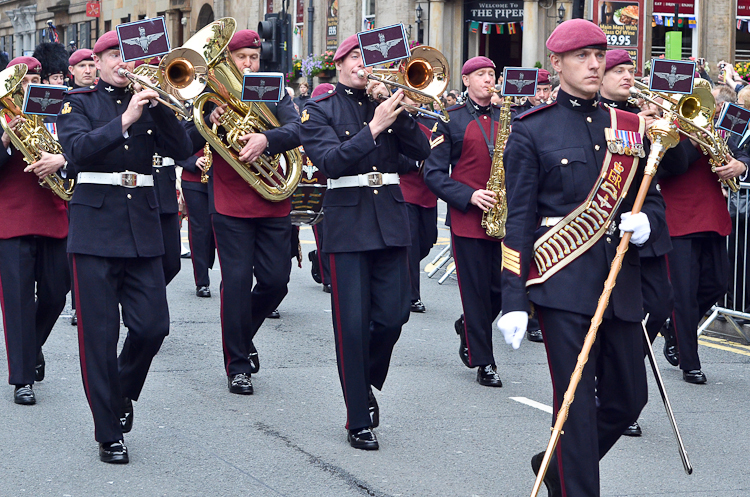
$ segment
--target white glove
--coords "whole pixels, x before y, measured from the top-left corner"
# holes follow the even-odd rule
[[[631,216],[631,212],[622,213],[619,228],[621,232],[632,232],[631,241],[635,245],[640,246],[644,244],[648,239],[651,233],[650,223],[646,214],[641,212]]]
[[[528,321],[528,313],[523,311],[511,311],[501,316],[497,323],[498,328],[502,333],[507,344],[511,344],[514,349],[518,349],[527,329]]]

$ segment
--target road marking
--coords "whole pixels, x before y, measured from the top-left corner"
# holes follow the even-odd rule
[[[709,347],[741,355],[750,356],[750,347],[723,339],[713,337],[703,336],[699,338],[699,344]]]
[[[510,397],[510,399],[515,401],[546,412],[552,415],[552,407],[535,401],[524,397]]]

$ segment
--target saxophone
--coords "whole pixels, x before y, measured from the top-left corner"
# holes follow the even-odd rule
[[[493,191],[496,195],[496,204],[483,213],[481,225],[485,229],[488,236],[496,238],[504,238],[507,215],[507,204],[505,178],[503,159],[504,150],[510,131],[512,97],[504,97],[499,119],[499,125],[496,137],[490,175],[487,185],[487,190]]]
[[[201,172],[200,182],[204,184],[207,184],[209,180],[208,174],[208,170],[211,168],[213,160],[212,159],[212,152],[208,143],[208,141],[204,146],[204,155],[206,162],[204,168]]]

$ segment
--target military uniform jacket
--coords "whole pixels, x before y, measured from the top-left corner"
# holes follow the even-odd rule
[[[152,173],[154,180],[154,187],[159,207],[160,214],[177,214],[179,209],[176,192],[176,170],[175,165],[164,165],[160,166],[153,166]],[[161,151],[157,148],[156,153],[163,157],[170,157],[167,155],[162,155]]]
[[[560,90],[556,103],[538,107],[515,120],[504,154],[508,203],[508,215],[503,250],[520,257],[521,275],[504,266],[502,276],[503,312],[529,310],[528,300],[542,306],[593,316],[620,239],[619,230],[603,236],[585,252],[543,283],[532,285],[527,289],[525,285],[530,267],[534,242],[550,228],[540,226],[541,217],[563,217],[583,203],[598,178],[607,149],[604,129],[611,126],[609,109],[593,100],[585,100],[573,97]],[[643,318],[643,308],[638,251],[630,249],[626,254],[604,318],[615,316],[625,321],[636,322]],[[664,230],[665,221],[663,200],[652,183],[642,210],[648,216],[651,230],[650,243]],[[621,213],[630,211],[642,179],[642,173],[646,160],[642,159],[627,196],[614,216],[613,223],[619,223]]]
[[[152,174],[153,155],[156,147],[164,154],[178,160],[190,156],[191,146],[190,139],[172,111],[162,105],[144,108],[141,118],[123,134],[121,116],[127,107],[132,95],[123,88],[114,87],[100,79],[97,85],[68,92],[58,119],[58,131],[61,144],[76,166],[76,172],[122,172],[126,170],[148,175]],[[68,240],[68,252],[108,257],[153,257],[164,253],[157,198],[153,187],[128,188],[106,185],[78,184],[70,203],[70,230]]]
[[[413,171],[400,175],[400,184],[404,198],[406,202],[415,205],[425,208],[434,208],[437,204],[437,197],[427,187],[424,181],[423,170],[412,160],[402,155],[402,160],[405,161],[404,168],[413,167]],[[419,118],[418,123],[420,128],[428,139],[431,137],[431,126],[436,126],[435,119],[427,120],[425,125]]]
[[[402,112],[388,130],[382,132],[374,141],[368,125],[374,114],[377,105],[370,101],[363,90],[346,87],[339,82],[336,89],[308,101],[303,112],[300,136],[307,155],[326,177],[333,179],[372,172],[391,173],[405,173],[414,170],[414,164],[400,159],[399,153],[415,161],[425,160],[430,153],[429,141],[416,122]],[[377,188],[360,187],[328,189],[324,199],[326,227],[321,250],[330,253],[367,251],[390,247],[403,247],[411,245],[408,215],[400,185],[385,185]]]
[[[65,202],[50,190],[39,185],[38,178],[34,173],[27,173],[23,171],[27,165],[21,152],[17,150],[10,145],[11,154],[5,149],[0,149],[0,226],[0,239],[6,239],[24,236],[36,235],[59,239],[67,237],[68,232],[68,222]]]
[[[452,107],[449,112],[450,120],[447,124],[438,120],[437,129],[432,135],[433,148],[430,156],[425,162],[424,179],[427,186],[440,198],[448,203],[452,232],[459,236],[471,238],[498,241],[498,239],[487,236],[485,229],[481,227],[482,210],[471,203],[471,196],[477,189],[486,189],[491,170],[492,160],[484,136],[471,112],[473,104],[470,100],[464,104]],[[495,126],[491,126],[490,113],[483,114],[477,111],[477,116],[490,143],[494,143],[497,133],[500,107],[493,105],[491,114]]]
[[[207,192],[207,184],[201,183],[201,170],[197,167],[196,162],[197,158],[203,156],[203,150],[202,150],[193,156],[181,161],[176,161],[176,165],[183,167],[181,179],[182,188],[202,191]]]

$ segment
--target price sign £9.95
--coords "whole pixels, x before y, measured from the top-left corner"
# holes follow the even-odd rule
[[[636,43],[632,40],[632,36],[623,34],[617,35],[613,34],[611,35],[607,35],[607,42],[608,46],[613,47],[625,47],[634,46]]]
[[[639,34],[639,25],[641,16],[640,7],[640,2],[636,1],[604,1],[600,0],[598,3],[598,24],[607,36],[607,43],[609,47],[614,47],[621,48],[638,46]]]

